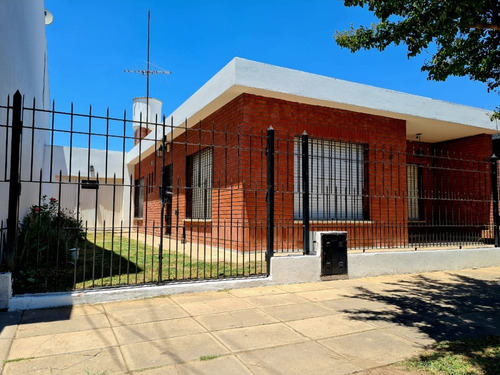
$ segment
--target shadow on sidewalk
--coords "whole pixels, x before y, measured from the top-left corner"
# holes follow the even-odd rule
[[[375,311],[363,308],[341,310],[353,319],[370,322],[388,322],[408,327],[413,327],[437,341],[450,340],[468,337],[481,337],[489,335],[500,335],[500,276],[494,281],[483,280],[454,273],[447,273],[448,277],[443,280],[436,279],[421,275],[383,284],[383,290],[379,292],[373,291],[368,287],[356,287],[354,297],[366,301],[376,301],[385,304],[388,308]]]

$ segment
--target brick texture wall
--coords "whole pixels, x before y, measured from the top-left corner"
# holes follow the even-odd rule
[[[427,147],[432,155],[437,146],[447,152],[491,153],[491,137],[481,136],[434,145],[406,142],[406,123],[401,120],[247,94],[242,94],[206,118],[199,124],[186,130],[174,140],[163,161],[153,154],[143,160],[135,168],[135,176],[144,176],[152,184],[144,204],[144,217],[134,222],[139,230],[159,235],[161,205],[158,200],[162,165],[173,165],[172,218],[172,238],[246,251],[265,249],[266,235],[266,161],[265,153],[266,129],[271,125],[275,130],[275,249],[302,249],[302,221],[294,219],[293,205],[294,187],[294,140],[305,131],[314,139],[322,138],[364,145],[366,150],[364,164],[366,180],[363,195],[370,197],[364,201],[365,219],[360,221],[311,222],[311,230],[348,230],[349,247],[405,246],[408,242],[408,226],[406,170],[407,162],[431,166],[431,157],[410,156],[413,147]],[[186,157],[210,146],[213,152],[212,216],[206,220],[193,220],[186,216]],[[470,175],[470,182],[453,187],[451,182],[459,176],[452,171],[457,165],[447,168],[449,176],[441,188],[456,195],[466,193],[470,188],[489,195],[485,180],[475,184],[478,175]],[[426,168],[424,175],[424,195],[434,190],[434,168]],[[469,214],[470,207],[454,208],[458,213]],[[432,217],[432,207],[425,206],[426,217]]]

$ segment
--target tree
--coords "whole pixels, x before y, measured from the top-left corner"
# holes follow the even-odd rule
[[[355,52],[361,49],[370,49],[375,48],[382,51],[391,44],[406,44],[409,58],[417,55],[424,51],[431,51],[432,58],[425,61],[421,69],[428,73],[428,80],[444,81],[448,76],[467,76],[472,79],[487,84],[488,91],[498,91],[500,87],[500,0],[344,0],[345,6],[367,6],[379,20],[378,24],[373,24],[369,27],[362,26],[335,33],[334,37],[338,45]],[[492,117],[500,119],[500,108],[497,108]]]

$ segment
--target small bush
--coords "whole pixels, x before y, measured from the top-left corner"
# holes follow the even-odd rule
[[[85,238],[82,221],[75,219],[69,211],[60,208],[57,199],[51,197],[48,203],[45,195],[41,205],[32,205],[20,224],[19,233],[19,254],[18,258],[19,272],[19,277],[25,281],[23,284],[31,284],[37,282],[36,277],[41,269],[49,269],[67,266],[69,258],[69,248],[79,247],[79,242]]]

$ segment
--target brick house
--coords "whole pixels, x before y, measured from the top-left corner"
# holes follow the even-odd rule
[[[275,249],[300,249],[302,245],[301,134],[308,133],[311,230],[348,230],[350,247],[361,248],[412,246],[412,242],[451,242],[458,237],[476,239],[489,223],[491,196],[489,161],[492,151],[492,134],[497,133],[485,110],[436,100],[235,58],[170,115],[168,123],[143,125],[136,131],[135,137],[142,140],[127,154],[127,162],[133,167],[136,184],[134,225],[139,231],[158,234],[164,206],[163,230],[170,238],[240,250],[264,249],[266,236],[266,130],[272,125],[275,133]],[[161,185],[168,186],[168,196],[160,201]],[[441,233],[446,233],[449,237],[440,239]]]

